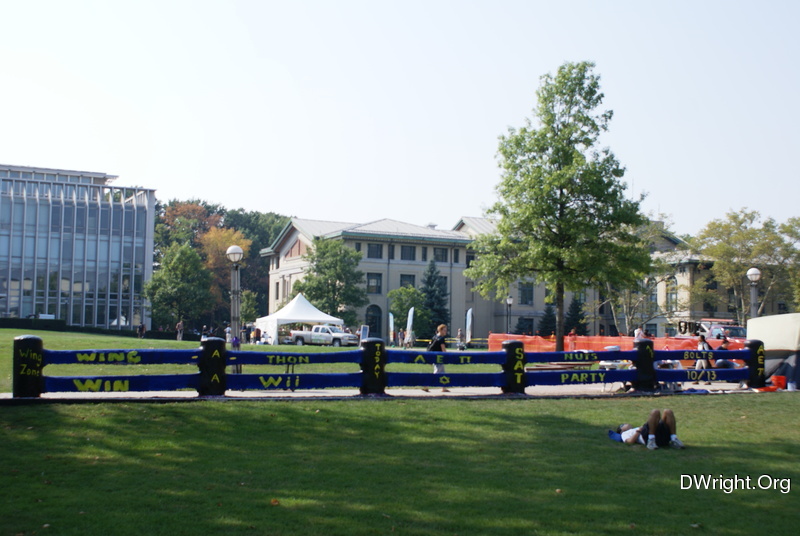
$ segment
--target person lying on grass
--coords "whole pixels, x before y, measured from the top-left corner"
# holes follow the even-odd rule
[[[619,426],[616,433],[621,437],[617,440],[629,444],[645,444],[649,450],[653,450],[668,446],[681,449],[685,446],[676,434],[677,426],[673,410],[666,409],[661,412],[657,409],[653,409],[650,413],[646,422],[641,427],[635,428],[626,423]]]

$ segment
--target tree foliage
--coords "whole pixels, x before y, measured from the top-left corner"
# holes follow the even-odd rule
[[[256,304],[257,316],[266,316],[268,309],[269,283],[269,269],[268,262],[260,256],[260,251],[270,246],[288,222],[290,218],[271,212],[265,213],[238,209],[225,212],[223,223],[224,227],[240,231],[244,237],[251,241],[249,253],[244,259],[249,269],[241,271],[241,288],[250,290],[257,294],[258,298]]]
[[[198,200],[183,201],[172,200],[165,205],[159,204],[157,208],[157,216],[155,224],[155,235],[156,261],[160,260],[159,252],[165,252],[173,243],[187,244],[193,247],[199,247],[199,238],[211,229],[222,226],[224,214],[224,209],[218,205],[209,204],[204,201]]]
[[[436,331],[436,327],[441,324],[450,325],[450,313],[448,305],[448,298],[449,294],[445,278],[440,273],[435,261],[431,259],[422,277],[420,290],[425,297],[424,308],[429,313],[429,325],[418,324],[424,329],[428,330],[422,333],[423,337],[432,336]]]
[[[751,310],[749,284],[745,274],[749,268],[758,267],[762,274],[759,284],[760,294],[758,306],[760,315],[765,303],[772,298],[789,304],[793,302],[792,288],[796,285],[800,257],[797,246],[800,241],[800,219],[794,218],[781,225],[770,217],[759,224],[761,217],[758,211],[741,210],[728,212],[725,218],[711,221],[698,235],[694,245],[695,250],[711,263],[708,276],[695,285],[693,295],[696,300],[700,299],[720,305],[724,304],[733,309],[740,324],[744,326]],[[717,286],[724,290],[730,290],[733,299],[728,302],[728,293],[718,291]]]
[[[520,129],[509,129],[508,134],[500,137],[499,154],[502,178],[497,190],[499,200],[488,211],[496,220],[496,233],[479,237],[476,242],[477,259],[465,274],[479,282],[477,287],[483,296],[505,296],[512,281],[534,275],[555,293],[557,350],[563,350],[564,292],[609,283],[619,288],[634,284],[648,272],[650,263],[649,252],[635,232],[645,221],[639,210],[639,202],[624,197],[623,168],[608,148],[597,150],[600,134],[607,130],[612,111],[596,111],[603,99],[598,76],[591,72],[595,64],[584,62],[562,64],[555,76],[545,75],[537,92],[538,106],[533,112],[539,123],[536,127],[530,120]]]
[[[160,269],[154,273],[150,281],[145,284],[144,293],[151,304],[153,323],[157,325],[165,324],[172,327],[180,320],[184,320],[186,327],[193,325],[201,325],[204,312],[208,310],[213,300],[210,290],[212,277],[211,273],[205,268],[199,255],[191,246],[174,243],[165,252]]]
[[[243,290],[241,294],[241,311],[240,309],[242,323],[254,322],[259,316],[257,305],[258,294],[250,290]]]
[[[578,300],[572,299],[565,318],[565,331],[570,332],[574,328],[577,335],[584,336],[588,334],[588,329],[583,308],[583,304]]]
[[[557,322],[556,317],[556,312],[554,307],[551,303],[547,303],[545,306],[542,318],[539,322],[539,326],[537,329],[539,335],[543,337],[548,337],[551,335],[555,334]]]
[[[230,286],[229,272],[230,266],[223,253],[231,245],[239,245],[246,251],[242,265],[248,268],[240,272],[242,290],[251,290],[259,299],[255,304],[257,317],[267,313],[268,283],[268,267],[259,254],[260,250],[270,246],[287,222],[289,218],[273,213],[247,212],[239,209],[228,211],[224,207],[199,200],[172,200],[166,204],[158,203],[155,227],[155,260],[158,266],[163,255],[173,244],[188,245],[196,249],[215,275],[211,288],[214,299],[213,306],[204,312],[205,321],[209,323],[220,322],[228,318],[229,312],[227,303]],[[213,242],[215,247],[209,249]],[[154,315],[158,314],[154,307]]]
[[[231,264],[226,255],[227,249],[232,245],[237,245],[241,247],[244,253],[243,262],[240,263],[240,272],[246,271],[248,267],[244,260],[248,257],[251,241],[245,238],[242,233],[236,230],[216,227],[200,236],[199,240],[202,255],[205,260],[205,265],[212,275],[212,284],[211,291],[214,299],[213,314],[213,319],[216,324],[229,320],[230,312]]]
[[[425,308],[425,294],[419,289],[409,286],[405,286],[400,288],[389,291],[387,297],[390,303],[389,310],[395,317],[396,329],[406,329],[409,311],[413,306],[414,310],[414,319],[412,331],[427,336],[427,332],[431,324],[429,311]]]
[[[343,319],[346,325],[355,325],[357,320],[355,309],[368,303],[364,282],[364,273],[357,269],[363,254],[346,246],[342,241],[316,238],[308,254],[303,257],[309,264],[309,268],[304,278],[293,285],[294,294],[303,293],[308,300],[324,313]]]

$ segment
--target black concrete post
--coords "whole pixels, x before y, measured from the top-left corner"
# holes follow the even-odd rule
[[[39,397],[44,389],[43,366],[43,342],[41,338],[29,335],[15,337],[13,345],[13,397]]]
[[[385,369],[387,360],[385,346],[383,340],[378,338],[369,338],[361,341],[361,348],[363,353],[361,362],[362,382],[360,389],[361,395],[384,395],[387,383],[387,378]]]
[[[750,388],[759,388],[764,387],[766,383],[765,370],[765,351],[763,341],[753,339],[745,341],[745,347],[750,353],[747,360],[747,365],[749,369],[749,377],[747,381]]]
[[[633,389],[641,391],[654,391],[657,386],[657,380],[654,365],[654,345],[653,340],[642,338],[634,340],[634,346],[637,351],[636,369],[637,373],[636,379],[633,383]]]
[[[199,357],[198,364],[200,375],[200,379],[198,387],[198,394],[201,396],[224,396],[227,388],[226,367],[226,343],[224,339],[220,338],[210,337],[201,342],[202,351]]]
[[[502,388],[502,393],[509,393],[524,394],[527,384],[527,380],[525,372],[526,360],[523,342],[518,340],[507,340],[502,343],[502,347],[506,354],[506,360],[503,366],[503,371],[505,379],[505,384]]]

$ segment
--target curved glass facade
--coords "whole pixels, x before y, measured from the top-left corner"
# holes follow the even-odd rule
[[[62,319],[71,325],[129,329],[141,322],[149,325],[141,287],[152,275],[155,190],[110,186],[115,176],[97,173],[0,165],[0,317],[42,316]]]

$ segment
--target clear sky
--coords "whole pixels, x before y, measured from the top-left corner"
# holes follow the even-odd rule
[[[117,184],[154,188],[160,200],[198,198],[225,206],[308,218],[365,223],[385,217],[449,230],[462,216],[480,216],[496,198],[498,136],[531,118],[540,77],[567,61],[593,60],[614,119],[603,141],[627,168],[625,179],[632,194],[648,193],[643,210],[667,215],[675,232],[696,234],[707,222],[744,207],[781,221],[798,215],[800,124],[800,1],[724,1],[410,0],[391,1],[231,0],[0,0],[0,163],[102,172],[120,176]]]

